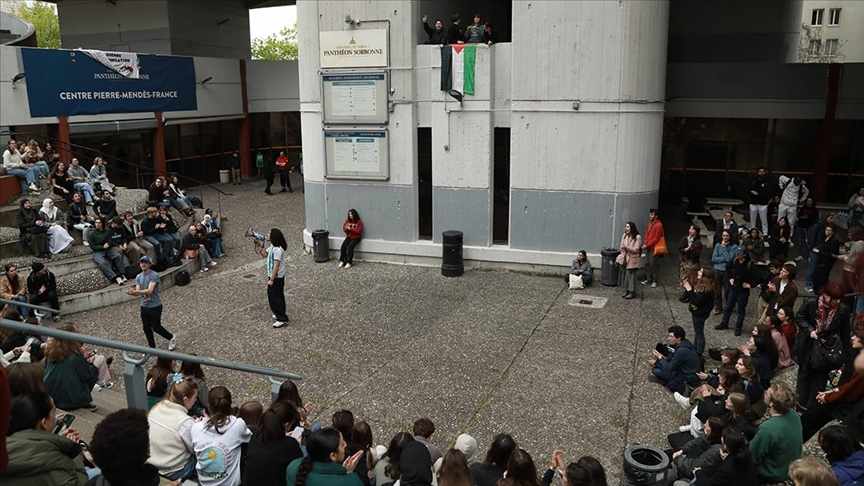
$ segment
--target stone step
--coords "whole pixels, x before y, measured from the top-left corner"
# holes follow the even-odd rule
[[[125,395],[125,392],[115,385],[113,388],[92,393],[93,403],[96,407],[96,410],[80,409],[72,411],[62,411],[58,409],[58,414],[63,413],[70,413],[76,417],[71,427],[79,432],[82,440],[89,443],[92,439],[93,434],[97,425],[109,414],[127,407]],[[122,379],[122,375],[115,375],[115,379],[118,378]]]
[[[121,286],[106,282],[107,286],[103,288],[87,292],[77,293],[60,297],[61,312],[63,316],[113,305],[138,299],[138,297],[131,296],[126,293],[133,282],[128,282]],[[159,273],[163,289],[174,286],[174,276],[182,270],[188,271],[194,280],[200,268],[197,259],[185,260],[183,264],[168,269]]]

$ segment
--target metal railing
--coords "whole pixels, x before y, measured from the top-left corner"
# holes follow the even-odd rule
[[[0,327],[30,335],[51,337],[57,339],[68,340],[101,347],[110,348],[122,351],[125,364],[124,381],[128,408],[148,410],[146,387],[146,372],[142,366],[152,356],[194,363],[202,365],[250,373],[267,377],[271,388],[271,393],[274,401],[283,380],[302,380],[301,376],[296,374],[260,366],[223,360],[215,358],[163,350],[79,333],[75,333],[40,325],[36,325],[0,318]],[[21,306],[47,312],[57,312],[56,309],[0,298],[0,303]],[[132,356],[130,352],[144,355],[140,357]]]

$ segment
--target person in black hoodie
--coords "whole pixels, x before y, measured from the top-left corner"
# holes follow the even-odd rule
[[[751,289],[753,284],[752,274],[750,266],[751,262],[749,256],[746,252],[740,252],[728,267],[726,276],[729,281],[729,290],[724,313],[720,324],[714,327],[718,330],[728,329],[733,308],[737,308],[737,317],[735,327],[735,336],[741,336]]]
[[[720,453],[722,462],[716,469],[704,468],[696,472],[694,486],[726,486],[730,485],[741,486],[758,486],[759,482],[756,467],[751,455],[744,435],[734,427],[726,427],[721,440],[722,445]]]
[[[97,466],[101,469],[101,475],[93,477],[86,486],[156,486],[160,484],[160,477],[157,469],[147,462],[149,455],[149,426],[146,412],[130,408],[120,410],[109,415],[96,426],[89,449]]]
[[[57,291],[57,287],[55,275],[47,269],[43,263],[34,260],[31,265],[31,272],[27,279],[27,291],[30,304],[39,305],[46,304],[53,309],[59,310],[60,306]],[[53,317],[55,321],[58,317],[56,313]]]
[[[174,256],[173,245],[173,238],[164,232],[164,228],[168,225],[159,218],[158,209],[152,206],[147,208],[145,217],[141,223],[141,228],[144,240],[150,243],[154,248],[157,255],[158,262],[161,264],[166,264],[173,260]]]
[[[450,18],[452,22],[445,28],[445,35],[444,44],[463,44],[464,35],[461,23],[461,19],[459,13],[453,13]]]
[[[295,459],[303,457],[300,445],[295,438],[286,435],[285,431],[294,429],[299,423],[299,415],[295,406],[287,401],[276,401],[262,414],[257,430],[247,447],[245,454],[245,466],[242,484],[253,485],[286,485],[286,469],[289,463]]]
[[[16,216],[16,224],[19,230],[19,238],[21,246],[31,251],[32,255],[42,258],[50,258],[50,254],[48,246],[48,226],[44,224],[44,220],[33,206],[29,199],[21,199],[19,210]]]
[[[768,234],[768,204],[773,196],[772,189],[773,185],[769,183],[767,171],[764,167],[760,167],[751,185],[749,192],[749,206],[750,218],[749,222],[751,227],[756,227],[757,216],[761,219],[762,234]]]
[[[404,444],[401,455],[400,468],[401,473],[400,484],[404,486],[430,486],[432,482],[432,463],[430,453],[426,446],[417,441],[413,441]]]

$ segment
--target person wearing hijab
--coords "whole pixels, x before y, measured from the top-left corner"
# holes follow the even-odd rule
[[[19,229],[19,239],[22,246],[30,250],[33,255],[41,258],[50,257],[48,250],[46,226],[36,209],[32,205],[29,199],[21,199],[19,209],[16,219],[16,223]]]
[[[62,225],[63,217],[51,198],[47,198],[43,201],[40,213],[47,228],[48,240],[48,249],[51,254],[57,254],[69,247],[74,240],[68,232]]]

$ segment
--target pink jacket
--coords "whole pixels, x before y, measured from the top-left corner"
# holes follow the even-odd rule
[[[621,254],[618,261],[628,269],[634,269],[639,268],[641,260],[642,242],[641,235],[637,235],[635,239],[623,234],[619,248]]]

